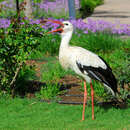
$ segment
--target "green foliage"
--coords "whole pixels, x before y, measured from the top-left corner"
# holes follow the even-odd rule
[[[57,54],[58,54],[60,43],[60,36],[59,35],[55,35],[49,34],[51,35],[46,35],[45,37],[41,37],[40,40],[41,38],[40,43],[38,47],[36,51],[35,49],[35,52],[32,52],[31,56],[30,54],[30,59],[35,59],[44,57],[42,56],[45,55],[49,55],[53,56]]]
[[[61,78],[65,76],[67,74],[72,74],[72,71],[65,71],[61,66],[58,61],[54,61],[52,62],[48,62],[48,63],[43,65],[42,68],[44,68],[40,71],[42,71],[42,76],[41,81],[43,82],[47,81],[45,82],[52,82],[50,83],[54,82],[58,82],[60,79]]]
[[[106,98],[107,94],[107,91],[105,87],[100,83],[96,81],[92,81],[93,86],[94,90],[94,96],[98,98]],[[87,83],[86,86],[87,86],[87,90],[88,96],[91,96],[91,88],[89,83]],[[82,91],[84,91],[84,85],[82,82]],[[105,88],[105,89],[104,90],[104,88]],[[106,90],[106,91],[105,92],[105,90]]]
[[[35,76],[35,71],[33,66],[30,66],[24,65],[19,72],[19,73],[17,77],[16,83],[15,83],[17,87],[16,90],[16,91],[20,91],[17,89],[21,88],[19,89],[25,89],[21,87],[23,86],[24,88],[24,84],[25,85],[27,81],[37,79],[36,74]]]
[[[124,56],[123,54],[124,61],[121,66],[121,67],[117,69],[120,69],[121,70],[120,77],[120,81],[128,84],[129,82],[130,84],[130,77],[129,79],[130,75],[130,41],[127,42],[126,40],[126,43],[124,44],[126,44],[123,50],[124,50]]]
[[[10,18],[10,17],[15,15],[16,14],[16,10],[14,10],[8,6],[7,8],[5,4],[0,4],[0,17],[4,18],[8,18],[6,17]],[[6,1],[4,0],[0,0],[0,2]],[[9,0],[5,2],[8,3],[9,3],[9,1]]]
[[[114,50],[118,48],[121,48],[119,47],[123,44],[122,43],[121,39],[117,38],[113,35],[111,35],[100,33],[90,33],[90,31],[87,35],[82,33],[82,32],[77,33],[79,34],[74,34],[71,42],[72,44],[73,45],[80,46],[89,50],[97,53],[102,52],[108,52]]]
[[[24,22],[24,24],[20,24],[19,21],[16,19],[12,19],[12,22],[8,28],[6,29],[1,28],[0,31],[0,60],[1,58],[0,65],[0,85],[0,89],[3,90],[10,91],[13,85],[14,87],[15,85],[15,81],[20,69],[22,68],[24,69],[26,59],[28,58],[31,52],[35,49],[36,49],[39,44],[40,37],[36,35],[39,34],[41,34],[39,33],[45,31],[38,26],[40,25],[31,25],[27,23],[29,22],[23,19],[20,22]]]
[[[119,48],[114,48],[116,49],[112,51],[112,53],[105,54],[101,53],[103,54],[100,53],[102,57],[104,57],[105,60],[109,63],[112,68],[113,68],[114,72],[115,73],[119,83],[121,86],[125,84],[128,84],[130,81],[129,74],[130,76],[130,70],[129,72],[130,68],[129,64],[130,58],[129,59],[130,52],[129,54],[130,50],[130,41],[125,41],[121,43]]]
[[[129,60],[130,62],[129,55],[130,43],[128,40],[127,42],[123,42],[122,46],[120,46],[120,48],[115,50],[111,53],[105,53],[107,54],[101,53],[100,52],[100,56],[101,56],[108,62],[112,69],[114,74],[115,75],[118,82],[118,87],[119,87],[121,91],[120,94],[121,92],[120,98],[126,100],[127,102],[127,99],[128,101],[127,96],[130,95],[130,91],[128,91],[124,89],[121,89],[125,87],[123,86],[127,86],[130,87],[129,85],[130,81],[130,73],[129,69],[130,71]]]
[[[120,63],[119,62],[119,67],[117,69],[119,73],[117,74],[119,78],[120,84],[122,84],[122,85],[130,83],[130,77],[129,79],[130,73],[130,63],[129,65],[130,61],[130,57],[128,54],[127,56],[125,52],[123,56],[124,56],[123,59],[124,57],[124,62]]]
[[[54,84],[50,83],[47,83],[46,86],[42,86],[40,92],[36,94],[36,97],[42,99],[47,99],[45,100],[53,98],[53,100],[55,96],[56,98],[56,96],[59,92],[59,87],[60,87],[58,83],[52,83]]]
[[[40,3],[42,0],[33,0],[34,3]],[[45,1],[43,0],[43,1]]]
[[[125,101],[125,102],[130,104],[130,98],[128,98],[128,95],[130,95],[130,92],[127,90],[122,89],[124,88],[120,88],[120,93],[122,94],[118,96]]]
[[[123,41],[122,43],[121,39],[117,38],[113,35],[111,35],[100,33],[91,33],[85,34],[78,30],[78,34],[73,34],[72,40],[71,40],[70,44],[73,45],[80,46],[84,48],[97,53],[101,52],[105,52],[106,53],[119,48],[123,45]],[[41,38],[40,44],[38,48],[35,52],[30,55],[30,58],[33,59],[40,57],[43,57],[43,54],[52,55],[50,56],[58,55],[60,43],[61,41],[60,36],[56,34],[48,34],[50,35],[46,35],[46,37]]]
[[[86,17],[86,14],[88,17],[91,13],[92,15],[92,11],[93,12],[95,7],[101,4],[103,4],[103,0],[81,0],[80,5],[81,3],[81,10],[80,8],[82,15],[82,17]]]
[[[44,65],[43,66],[42,77],[42,81],[50,82],[55,81],[55,82],[59,80],[61,76],[62,77],[64,75],[62,71],[63,71],[63,70],[59,63],[58,62],[56,63],[48,63]]]

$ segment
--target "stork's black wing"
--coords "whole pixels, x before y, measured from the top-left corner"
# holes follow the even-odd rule
[[[107,61],[105,61],[101,58],[99,58],[103,60],[102,61],[106,64],[107,68],[105,69],[101,67],[97,67],[82,65],[79,63],[78,64],[78,60],[76,63],[80,71],[85,74],[87,73],[87,75],[91,78],[95,80],[97,80],[105,84],[109,87],[116,93],[117,91],[117,81],[115,77],[112,72],[112,70],[106,62]]]

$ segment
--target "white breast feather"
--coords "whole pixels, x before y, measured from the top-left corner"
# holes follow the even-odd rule
[[[85,48],[77,47],[70,47],[70,54],[71,52],[70,57],[71,60],[69,60],[70,62],[73,61],[73,63],[76,61],[80,63],[81,65],[88,66],[96,67],[96,68],[100,67],[104,69],[108,68],[107,67],[106,64],[102,61],[103,60],[99,58],[98,55],[95,54],[89,51],[84,49]]]

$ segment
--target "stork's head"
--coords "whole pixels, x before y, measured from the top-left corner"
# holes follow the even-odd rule
[[[49,20],[50,22],[59,24],[60,26],[61,24],[61,27],[57,29],[47,33],[49,33],[58,32],[62,34],[60,35],[64,35],[70,32],[71,34],[73,31],[73,26],[69,21],[65,21],[63,22],[57,21]]]
[[[63,33],[72,32],[73,32],[73,25],[68,21],[64,21],[63,24],[64,25],[62,29],[63,29]]]

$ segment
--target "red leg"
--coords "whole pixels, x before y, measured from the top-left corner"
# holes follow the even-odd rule
[[[92,84],[92,82],[90,82],[91,89],[91,93],[92,105],[92,120],[94,120],[94,90]]]
[[[86,85],[86,81],[84,79],[84,98],[83,109],[82,116],[82,120],[84,120],[85,107],[86,102],[87,98],[87,92]]]

